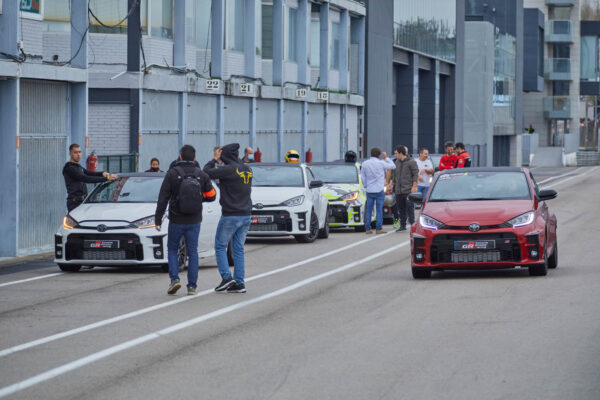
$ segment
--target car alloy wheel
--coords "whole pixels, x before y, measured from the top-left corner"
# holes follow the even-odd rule
[[[330,229],[328,221],[325,221],[324,226],[322,229],[319,229],[318,238],[323,239],[325,239],[329,237]],[[327,207],[326,215],[329,215],[329,207]],[[318,226],[318,222],[317,220],[317,224]]]
[[[310,243],[314,242],[317,238],[319,233],[318,219],[313,209],[311,213],[310,229],[309,233],[304,235],[295,235],[296,241],[303,243]]]
[[[548,267],[547,246],[547,238],[544,245],[544,255],[543,260],[545,261],[541,264],[533,265],[529,267],[529,275],[532,276],[546,276],[547,274]]]
[[[558,264],[558,251],[557,238],[555,238],[552,255],[549,259],[548,262],[548,268],[554,269],[557,268]]]

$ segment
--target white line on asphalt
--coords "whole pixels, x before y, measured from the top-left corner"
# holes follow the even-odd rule
[[[576,175],[562,180],[543,187],[544,189],[553,187],[576,178],[583,177],[596,170],[600,167],[595,167],[591,169],[590,169],[585,172],[581,174]]]
[[[0,389],[0,398],[10,395],[49,380],[66,373],[80,368],[115,354],[166,335],[177,332],[217,317],[287,293],[332,275],[348,270],[389,253],[407,245],[409,240],[392,247],[351,263],[297,282],[293,284],[255,298],[240,302],[194,318],[169,327],[105,349],[24,380]]]
[[[8,286],[26,282],[53,277],[65,274],[62,272],[58,272],[60,273],[54,273],[25,279],[9,282],[4,283],[0,284],[0,287]]]
[[[547,182],[558,179],[565,176],[576,173],[576,172],[585,167],[580,167],[576,169],[567,173],[556,176],[553,176],[542,181],[538,182],[537,181],[538,185],[541,185]]]
[[[214,289],[209,289],[197,293],[195,296],[187,296],[120,315],[93,323],[77,328],[65,331],[11,347],[0,351],[0,357],[2,357],[27,349],[84,332],[128,319],[148,313],[199,297],[214,293]],[[286,266],[264,273],[246,279],[247,282],[255,280],[289,270],[329,256],[349,249],[353,247],[394,233],[393,231],[385,235],[371,237],[326,253]]]

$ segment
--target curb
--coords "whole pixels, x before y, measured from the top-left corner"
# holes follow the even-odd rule
[[[44,252],[46,253],[41,253],[19,257],[8,258],[0,261],[0,267],[11,265],[24,263],[30,261],[41,260],[45,259],[52,258],[54,254],[53,252]]]

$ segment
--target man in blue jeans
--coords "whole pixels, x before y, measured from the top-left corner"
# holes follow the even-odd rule
[[[175,294],[181,286],[179,279],[179,267],[178,252],[181,239],[184,236],[187,254],[189,261],[187,276],[188,280],[188,295],[196,294],[198,274],[198,240],[202,216],[202,203],[215,201],[216,193],[209,178],[195,163],[195,149],[189,145],[181,147],[179,159],[167,173],[161,187],[155,215],[155,222],[156,230],[160,231],[167,204],[169,204],[169,221],[167,247],[168,251],[169,274],[171,281],[167,293]]]
[[[377,147],[373,147],[370,152],[371,158],[363,162],[361,168],[361,179],[367,193],[367,197],[365,215],[365,225],[367,234],[372,234],[371,223],[370,224],[374,203],[376,208],[376,233],[379,234],[385,233],[382,228],[383,220],[383,206],[385,198],[385,183],[386,171],[395,169],[395,164],[390,160],[385,152],[382,153],[381,149]]]
[[[239,144],[234,143],[223,146],[220,158],[224,165],[217,165],[216,160],[211,160],[205,165],[204,170],[211,178],[219,180],[220,196],[220,202],[222,209],[222,215],[218,224],[215,240],[215,250],[219,272],[222,279],[221,283],[214,290],[218,292],[239,293],[246,293],[244,277],[245,277],[244,245],[251,220],[252,203],[251,199],[252,169],[239,158]],[[234,264],[234,273],[232,278],[227,256],[227,245],[231,241],[232,245]]]

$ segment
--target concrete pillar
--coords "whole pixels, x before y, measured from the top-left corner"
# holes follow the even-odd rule
[[[303,160],[305,156],[306,152],[310,147],[309,139],[308,134],[308,104],[305,100],[302,103],[302,116],[301,123],[302,143],[301,156]]]
[[[322,3],[320,10],[320,73],[319,88],[327,90],[328,88],[329,60],[329,38],[330,32],[329,3]]]
[[[439,76],[438,72],[439,68],[439,61],[431,62],[431,70],[427,71],[421,71],[419,75],[419,82],[418,121],[418,130],[417,141],[413,143],[412,151],[417,152],[419,147],[426,147],[432,151],[436,148],[436,144],[439,139]]]
[[[183,92],[178,94],[178,129],[179,133],[178,136],[178,149],[180,149],[183,145],[187,143],[187,137],[188,103],[188,92]]]
[[[70,83],[70,105],[71,143],[79,143],[82,147],[82,159],[86,160],[88,153],[88,88],[87,82],[83,83]],[[71,66],[78,68],[87,69],[88,65],[88,44],[87,35],[84,35],[88,28],[89,21],[88,16],[88,3],[75,0],[71,0],[71,22],[73,27],[71,30]]]
[[[256,141],[256,107],[257,101],[255,97],[251,97],[249,104],[249,147],[254,148]]]
[[[14,57],[19,57],[20,53],[17,46],[19,40],[21,29],[21,19],[19,15],[20,11],[19,9],[20,1],[14,0],[4,0],[2,3],[2,12],[0,15],[0,52],[8,54]],[[0,54],[0,58],[6,58],[6,57]]]
[[[0,257],[16,257],[18,242],[18,231],[19,225],[17,219],[19,214],[18,193],[18,142],[20,114],[20,81],[16,79],[0,80],[0,129],[0,175],[0,182],[2,182],[2,191],[0,191],[0,232]],[[4,1],[5,11],[8,3]],[[4,21],[0,20],[1,27]]]
[[[348,149],[348,139],[347,118],[348,104],[343,104],[341,108],[340,135],[340,150],[339,155],[342,159],[344,154]]]
[[[245,75],[255,78],[258,77],[256,69],[256,62],[257,54],[256,56],[257,39],[256,34],[257,14],[256,2],[260,0],[245,0],[244,37],[244,48],[245,70]]]
[[[340,54],[339,77],[339,90],[343,92],[349,92],[349,44],[350,38],[349,34],[350,26],[350,21],[349,12],[347,9],[342,11],[340,22]]]
[[[186,64],[185,50],[186,40],[185,18],[186,8],[186,1],[175,1],[173,4],[173,28],[174,32],[173,49],[173,59],[174,65],[180,67]]]
[[[309,51],[310,47],[310,34],[311,12],[311,3],[307,0],[298,0],[297,25],[298,30],[297,35],[297,52],[298,78],[298,82],[303,84],[310,85],[310,68],[308,64]]]
[[[87,68],[88,42],[88,36],[83,34],[87,31],[89,22],[88,15],[88,3],[76,0],[71,0],[71,22],[72,26],[71,33],[71,58],[72,56],[71,66],[79,68]]]
[[[453,139],[456,141],[465,141],[464,136],[464,126],[465,78],[465,1],[456,1],[456,62],[454,71],[452,84],[455,90],[454,114],[455,116],[454,120]],[[452,139],[449,136],[448,140]]]
[[[223,78],[223,51],[224,41],[225,5],[223,0],[212,0],[211,31],[211,67],[210,76],[216,78]]]
[[[88,153],[88,90],[87,83],[69,83],[70,95],[70,99],[69,103],[70,109],[70,139],[69,143],[79,143],[82,147],[82,160],[86,160]]]
[[[224,95],[219,95],[217,99],[217,137],[216,139],[217,145],[222,146],[224,145]]]
[[[412,152],[418,141],[418,123],[419,101],[419,68],[418,70],[419,56],[413,53],[410,57],[410,64],[407,66],[397,66],[394,70],[396,77],[396,104],[393,108],[393,125],[392,146],[403,144],[407,146]],[[368,152],[369,150],[366,146],[364,151]],[[372,146],[376,146],[374,142]]]
[[[283,151],[284,151],[283,147],[284,121],[284,99],[278,100],[277,113],[277,161],[280,162],[284,161],[283,157],[284,157]]]
[[[324,161],[328,161],[328,139],[327,141],[328,133],[328,103],[324,103],[323,124],[323,145]]]
[[[140,53],[141,31],[141,25],[140,8],[137,4],[137,0],[128,0],[128,10],[135,6],[134,9],[127,19],[128,26],[127,35],[127,70],[131,72],[138,72],[140,69]],[[87,7],[87,2],[76,1],[72,0],[72,3],[80,3],[81,5],[85,4]]]
[[[283,24],[284,0],[273,0],[273,48],[272,71],[273,86],[282,86],[284,82],[283,69],[284,48],[283,37],[284,39]]]
[[[365,33],[366,17],[362,17],[358,19],[359,39],[358,67],[358,94],[364,97],[365,91],[365,59],[366,51],[365,53],[366,31]]]

